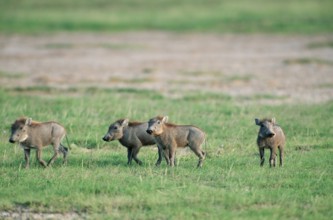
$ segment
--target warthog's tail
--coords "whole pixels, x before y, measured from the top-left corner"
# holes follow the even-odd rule
[[[71,150],[70,144],[68,138],[67,134],[65,137],[66,137],[66,141],[69,149]]]
[[[204,149],[208,148],[207,147],[207,137],[205,137],[204,142]],[[205,157],[207,156],[207,150],[204,151],[206,152],[202,151],[202,152]]]

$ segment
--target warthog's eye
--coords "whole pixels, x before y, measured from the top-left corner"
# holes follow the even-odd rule
[[[157,124],[160,124],[160,121],[158,121]]]
[[[24,127],[20,127],[20,130],[24,129],[22,128]]]
[[[117,130],[119,128],[116,126],[114,126],[114,129]]]

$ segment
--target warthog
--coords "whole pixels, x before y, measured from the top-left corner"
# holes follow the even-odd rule
[[[52,164],[57,157],[59,152],[63,153],[63,163],[66,163],[67,157],[68,149],[61,144],[62,139],[66,134],[65,128],[58,123],[53,121],[47,122],[40,122],[32,121],[32,119],[23,117],[18,119],[12,124],[11,129],[11,134],[9,142],[13,143],[18,142],[24,150],[25,162],[26,162],[25,167],[28,168],[29,166],[30,150],[35,147],[36,151],[36,155],[37,159],[42,166],[46,167]],[[53,144],[54,153],[53,157],[46,163],[42,158],[42,148],[46,146]]]
[[[131,122],[127,119],[120,119],[110,125],[107,133],[103,138],[104,141],[109,141],[118,140],[123,146],[127,148],[127,152],[128,164],[131,164],[133,158],[138,165],[142,165],[142,161],[137,158],[139,151],[142,146],[148,146],[156,144],[154,138],[146,133],[146,129],[148,128],[148,122]],[[155,165],[160,165],[162,160],[161,151],[158,147],[158,159]]]
[[[201,146],[205,139],[205,133],[197,127],[190,125],[178,125],[167,123],[168,116],[158,116],[149,120],[148,125],[147,133],[153,136],[157,142],[158,146],[164,150],[164,154],[168,164],[171,166],[175,166],[175,152],[178,147],[184,147],[189,146],[192,151],[199,157],[198,167],[202,167],[203,162],[205,158],[205,152],[201,151]]]
[[[284,165],[283,164],[284,149],[285,143],[285,137],[284,133],[282,129],[279,125],[276,124],[275,118],[271,118],[273,119],[261,119],[263,120],[255,119],[255,121],[256,125],[260,126],[257,139],[257,144],[259,148],[260,158],[261,160],[260,165],[263,166],[265,158],[264,157],[264,149],[266,148],[270,149],[270,167],[274,166],[275,168],[276,163],[277,149],[279,149],[280,166]]]

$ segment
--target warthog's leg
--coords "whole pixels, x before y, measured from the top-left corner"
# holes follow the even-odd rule
[[[155,165],[158,166],[161,164],[162,160],[162,151],[163,151],[161,147],[157,145],[158,149],[158,159]]]
[[[59,150],[63,155],[63,164],[66,164],[67,162],[68,148],[67,148],[61,144],[60,145]]]
[[[265,160],[264,155],[264,148],[259,148],[260,158],[261,162],[260,160],[260,166],[263,166]]]
[[[132,161],[132,149],[133,148],[129,147],[127,149],[127,156],[128,160],[127,164],[130,165]]]
[[[202,167],[204,159],[205,159],[206,153],[205,152],[201,150],[201,152],[203,156],[203,158],[200,158],[198,163],[197,167]]]
[[[163,151],[164,155],[167,165],[170,165],[170,158],[169,155],[170,157],[169,151],[168,147],[167,149],[166,147]]]
[[[200,146],[196,146],[198,145],[194,146],[190,145],[191,150],[199,157],[198,166],[197,164],[198,169],[200,167],[202,167],[203,162],[205,158],[205,153],[201,150]]]
[[[133,158],[137,164],[142,165],[143,164],[142,161],[137,158],[137,155],[140,149],[140,147],[137,147],[133,149],[133,153],[132,154]]]
[[[283,146],[279,146],[279,152],[280,166],[283,166],[283,162],[284,152],[284,147]]]
[[[274,148],[270,148],[270,167],[273,167],[271,166],[275,167],[276,161],[276,154],[277,156],[276,149],[277,151],[276,147],[272,147]]]
[[[30,158],[30,148],[25,148],[27,149],[24,149],[25,164],[25,168],[29,168],[30,160],[29,162]]]
[[[171,146],[169,149],[169,154],[170,166],[173,167],[175,166],[175,156],[176,148],[175,146]]]
[[[47,165],[45,161],[41,158],[42,154],[42,148],[40,147],[38,147],[36,153],[36,155],[37,159],[42,166],[47,167]]]
[[[56,141],[56,143],[55,141],[53,145],[54,153],[54,154],[50,160],[49,160],[47,165],[49,166],[52,165],[55,160],[58,156],[60,148],[60,141]]]
[[[176,152],[175,150],[174,159],[174,165],[177,166],[178,166],[178,162]]]

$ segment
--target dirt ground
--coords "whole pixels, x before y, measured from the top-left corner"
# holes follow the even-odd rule
[[[5,88],[40,86],[47,86],[63,88],[82,87],[131,88],[156,90],[167,96],[181,96],[184,92],[199,91],[222,93],[237,97],[241,100],[267,101],[271,103],[290,102],[300,102],[317,103],[333,99],[333,35],[295,36],[265,35],[247,35],[183,34],[156,32],[128,32],[130,33],[98,34],[62,33],[62,34],[30,36],[8,36],[0,35],[0,86]]]
[[[16,219],[14,220],[29,219],[39,220],[48,219],[48,220],[55,219],[64,219],[68,220],[75,219],[87,219],[87,218],[78,214],[74,212],[68,213],[40,213],[30,212],[29,210],[25,209],[26,210],[21,210],[18,212],[10,212],[4,211],[0,212],[0,218],[3,219]]]

